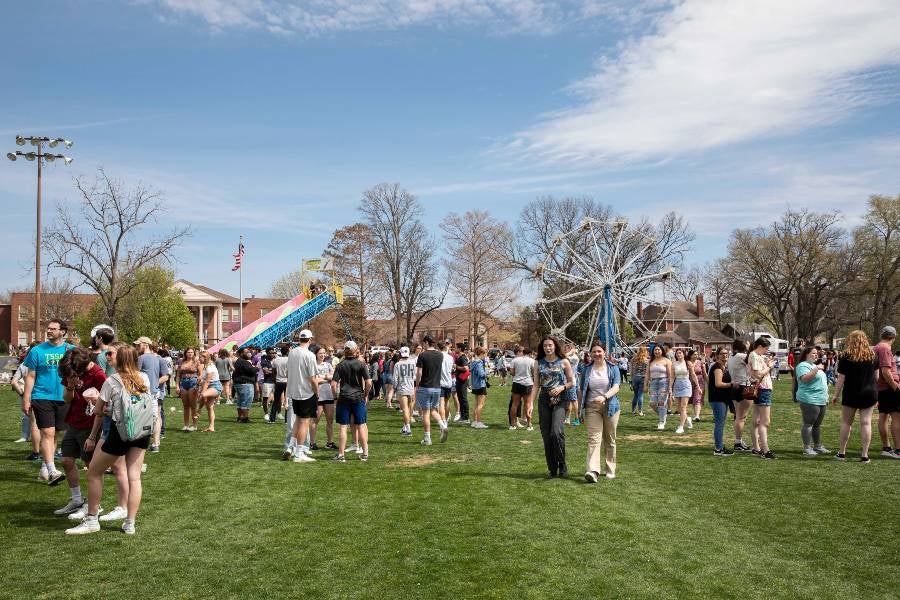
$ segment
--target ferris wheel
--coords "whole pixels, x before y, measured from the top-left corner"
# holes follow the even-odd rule
[[[603,342],[610,353],[636,347],[653,339],[659,330],[666,311],[656,311],[656,320],[648,322],[637,315],[638,302],[646,306],[660,303],[659,292],[661,287],[664,304],[666,282],[674,273],[674,268],[662,264],[656,241],[647,227],[630,227],[626,219],[606,220],[585,218],[577,227],[556,236],[545,259],[537,265],[533,275],[545,285],[544,297],[538,301],[538,310],[551,326],[551,333],[567,339],[566,332],[577,320],[586,318],[589,325],[584,345],[588,347],[596,340]],[[630,340],[625,340],[618,329],[626,323],[634,332]]]

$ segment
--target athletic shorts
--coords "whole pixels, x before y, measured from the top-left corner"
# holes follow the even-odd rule
[[[292,399],[292,406],[295,417],[303,419],[306,418],[315,418],[317,414],[318,398],[316,394],[308,398],[300,400],[296,399]]]
[[[91,429],[82,429],[69,427],[66,431],[61,444],[61,453],[63,457],[75,458],[79,458],[86,463],[90,461],[94,451],[86,452],[84,449],[85,444],[91,432]]]
[[[318,396],[317,403],[320,406],[331,405],[335,404],[335,400],[333,397],[325,399],[322,399],[321,396]]]
[[[274,389],[275,383],[270,383],[262,382],[262,390],[261,392],[263,397],[268,398],[272,398],[274,393]]]
[[[442,388],[426,388],[418,387],[416,393],[416,407],[420,409],[438,409],[440,402]]]
[[[361,401],[352,402],[340,401],[336,403],[335,416],[335,421],[341,425],[349,425],[352,417],[354,423],[358,425],[367,424],[367,407],[365,402]]]
[[[444,399],[449,399],[452,395],[453,391],[453,387],[441,387],[440,390],[440,397]]]
[[[107,439],[103,441],[101,449],[108,454],[116,456],[124,456],[127,452],[129,448],[138,448],[146,450],[149,446],[150,436],[146,436],[137,440],[129,441],[125,441],[120,437],[117,426],[113,423],[109,430]]]
[[[31,406],[35,416],[36,423],[39,429],[54,428],[58,431],[64,431],[68,428],[65,420],[68,410],[68,406],[63,402],[57,402],[50,400],[33,400]]]
[[[487,394],[487,390],[486,386],[481,388],[472,390],[472,394],[478,396],[482,396]]]
[[[878,392],[878,407],[879,413],[886,414],[900,412],[900,390],[896,391],[892,390],[882,390]]]
[[[513,382],[511,388],[511,394],[517,394],[523,396],[530,396],[533,390],[533,385],[526,385],[519,383]]]
[[[771,406],[772,402],[772,389],[758,389],[758,395],[753,401],[755,406]]]

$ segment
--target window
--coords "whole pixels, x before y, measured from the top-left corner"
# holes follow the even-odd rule
[[[28,336],[28,332],[23,331],[19,331],[18,334],[18,342],[16,342],[20,345],[27,345],[29,342]]]
[[[260,318],[264,316],[270,311],[266,309],[260,309]]]
[[[223,308],[221,312],[221,320],[223,323],[228,322],[231,320],[230,315],[230,309],[228,308]]]
[[[33,307],[26,305],[18,305],[18,320],[21,321],[31,320],[33,317]]]

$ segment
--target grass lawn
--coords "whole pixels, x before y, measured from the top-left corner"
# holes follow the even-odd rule
[[[486,412],[487,431],[452,426],[448,443],[422,448],[420,425],[411,439],[399,436],[400,417],[380,404],[370,408],[371,461],[332,464],[324,451],[317,463],[295,464],[278,460],[284,425],[266,425],[255,406],[251,426],[233,423],[234,409],[221,405],[217,434],[181,433],[173,419],[161,453],[149,456],[136,536],[126,536],[110,523],[98,534],[76,537],[62,533],[72,522],[51,513],[69,500],[65,484],[52,489],[36,480],[38,464],[21,460],[30,448],[12,442],[18,435],[18,398],[6,387],[0,395],[2,421],[0,519],[4,575],[0,596],[12,598],[367,598],[790,598],[895,599],[900,597],[900,561],[897,556],[900,522],[890,508],[900,506],[900,461],[882,458],[876,431],[869,465],[858,464],[859,430],[854,430],[846,462],[800,456],[799,409],[789,400],[790,380],[781,379],[776,388],[771,445],[780,459],[771,462],[746,454],[713,458],[711,412],[687,435],[656,431],[654,415],[630,416],[631,391],[624,392],[618,439],[618,478],[584,484],[585,427],[566,429],[571,480],[547,480],[539,432],[507,431],[504,418],[509,388],[492,385]],[[830,409],[824,424],[824,444],[836,448],[840,410]],[[102,507],[113,508],[115,481],[108,476]]]

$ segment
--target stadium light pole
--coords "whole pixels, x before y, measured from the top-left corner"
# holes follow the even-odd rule
[[[66,155],[43,151],[43,145],[47,144],[50,148],[54,148],[61,143],[67,148],[72,148],[73,142],[63,138],[51,138],[44,136],[30,136],[16,135],[16,142],[17,146],[25,146],[27,142],[36,149],[25,153],[19,150],[7,153],[7,158],[11,161],[16,161],[19,156],[23,157],[28,161],[37,161],[37,178],[35,268],[34,341],[41,335],[41,283],[40,279],[41,239],[41,193],[42,165],[44,161],[53,162],[58,158],[68,165],[74,160]]]

